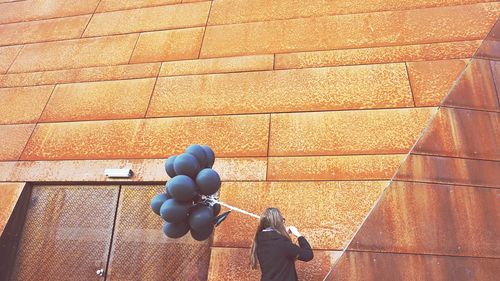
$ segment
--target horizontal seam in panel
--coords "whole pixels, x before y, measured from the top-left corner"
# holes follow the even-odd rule
[[[412,152],[411,155],[416,155],[421,156],[432,157],[447,158],[451,159],[468,160],[477,161],[490,162],[494,162],[500,164],[500,159],[491,159],[477,158],[456,156],[446,155],[430,154],[418,152]]]
[[[461,255],[439,254],[422,253],[400,252],[383,251],[363,250],[358,250],[348,249],[345,251],[349,252],[364,253],[389,254],[402,255],[423,256],[445,257],[460,258],[466,258],[487,259],[492,259],[496,260],[500,259],[500,257],[487,257],[479,256]]]

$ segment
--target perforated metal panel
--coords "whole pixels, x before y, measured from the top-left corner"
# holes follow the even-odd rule
[[[96,270],[106,266],[119,191],[119,186],[37,186],[33,188],[32,196],[11,280],[104,280],[97,275]]]
[[[110,260],[110,267],[108,273],[108,280],[146,280],[150,281],[157,280],[207,280],[210,252],[209,241],[199,242],[192,239],[189,234],[180,239],[169,239],[162,232],[162,219],[151,211],[149,203],[152,197],[164,190],[163,186],[122,186]]]

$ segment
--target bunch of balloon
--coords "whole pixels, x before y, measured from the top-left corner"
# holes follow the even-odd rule
[[[153,211],[164,219],[163,231],[165,235],[171,238],[179,238],[190,232],[192,237],[198,241],[202,241],[208,239],[212,233],[215,226],[219,224],[225,217],[221,219],[219,215],[221,207],[214,195],[217,193],[221,185],[220,175],[212,169],[215,159],[214,151],[209,147],[205,145],[190,145],[183,154],[169,157],[165,163],[165,170],[171,179],[165,184],[165,193],[159,194],[152,198],[151,203],[151,207]]]

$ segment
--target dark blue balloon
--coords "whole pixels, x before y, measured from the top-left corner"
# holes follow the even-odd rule
[[[206,195],[210,195],[216,193],[219,189],[221,185],[221,181],[220,177],[216,171],[210,168],[206,168],[206,169],[201,170],[198,174],[196,178],[196,184],[198,187],[200,193]]]
[[[194,144],[195,145],[190,145],[186,150],[185,152],[194,156],[195,156],[199,163],[201,168],[203,168],[207,166],[207,155],[204,148],[200,145]]]
[[[176,158],[175,154],[174,156],[170,156],[165,162],[165,168],[167,175],[171,178],[175,177],[176,175],[174,168],[174,162]]]
[[[215,216],[216,216],[220,213],[221,209],[221,205],[218,203],[217,203],[213,205],[212,208],[214,215]]]
[[[178,202],[177,200],[173,199],[167,199],[162,205],[160,209],[160,216],[166,221],[172,223],[176,223],[184,220],[188,218],[189,208],[193,205],[189,203]]]
[[[211,208],[207,206],[201,206],[194,209],[189,216],[189,223],[190,227],[196,231],[201,231],[213,225],[213,222],[214,216],[212,208]]]
[[[214,229],[214,228],[211,224],[210,226],[204,229],[198,231],[198,230],[191,229],[190,231],[191,235],[195,240],[199,241],[203,241],[209,238],[212,233]]]
[[[204,149],[207,156],[207,163],[206,167],[211,168],[213,165],[215,161],[215,155],[213,151],[210,147],[206,145],[202,145],[203,150]]]
[[[168,195],[164,193],[162,193],[153,197],[150,204],[153,211],[155,213],[158,215],[160,215],[160,209],[162,205],[165,201],[169,199]]]
[[[193,199],[196,194],[196,186],[194,181],[190,177],[183,175],[178,175],[168,181],[167,186],[168,193],[179,202],[189,202]]]
[[[194,179],[200,170],[200,165],[198,161],[195,156],[192,155],[187,153],[183,153],[185,154],[178,155],[175,160],[174,163],[174,169],[176,174],[179,175],[184,175],[189,176]]]
[[[163,226],[163,231],[165,235],[171,238],[179,238],[185,235],[189,230],[189,225],[186,221],[182,221],[178,223],[171,223],[165,222]]]

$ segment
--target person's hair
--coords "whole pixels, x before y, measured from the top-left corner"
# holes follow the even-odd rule
[[[257,253],[257,237],[259,233],[263,230],[267,228],[271,228],[290,241],[291,239],[285,227],[283,217],[280,212],[277,208],[266,208],[260,218],[260,222],[258,226],[252,243],[251,250],[250,265],[252,269],[257,269],[259,264]]]

